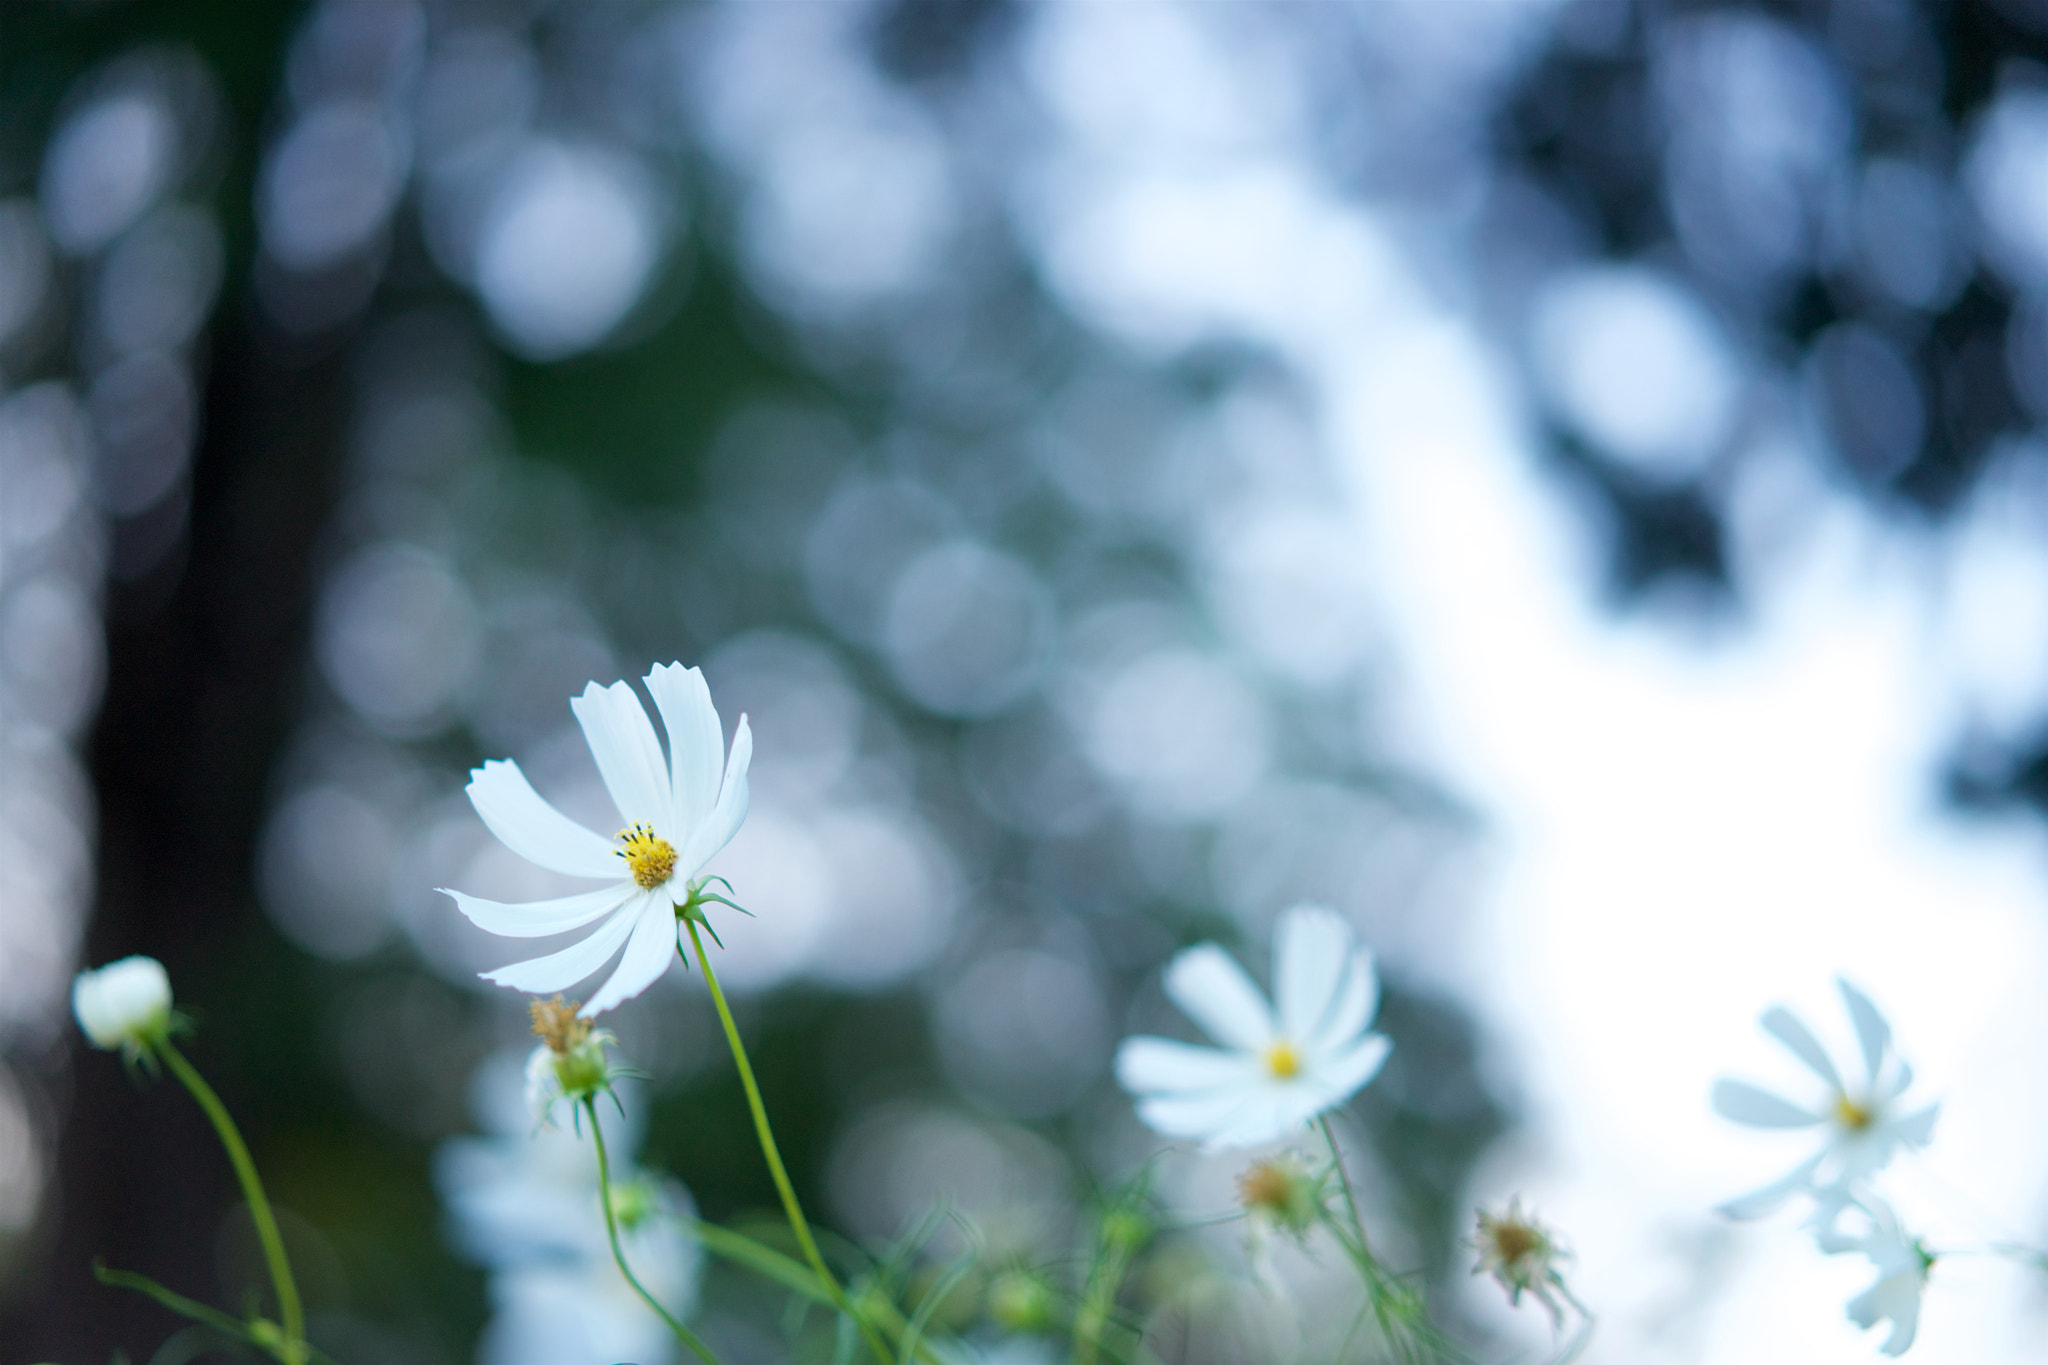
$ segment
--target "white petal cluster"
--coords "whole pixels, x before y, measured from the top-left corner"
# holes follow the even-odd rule
[[[1916,1332],[1922,1296],[1934,1258],[1918,1240],[1906,1234],[1890,1205],[1867,1197],[1855,1206],[1866,1216],[1867,1226],[1855,1233],[1827,1232],[1820,1236],[1821,1249],[1831,1253],[1859,1253],[1867,1257],[1879,1273],[1877,1281],[1847,1304],[1847,1317],[1866,1330],[1885,1320],[1891,1323],[1890,1335],[1880,1349],[1886,1355],[1900,1356],[1912,1345]]]
[[[173,997],[167,974],[159,960],[137,954],[76,975],[72,993],[73,1011],[86,1037],[98,1048],[138,1050],[164,1038],[168,1032]]]
[[[594,926],[584,938],[560,951],[481,974],[490,981],[537,995],[566,990],[598,971],[624,947],[617,966],[581,1010],[591,1017],[641,993],[664,973],[675,950],[676,908],[687,903],[702,867],[735,835],[747,814],[751,735],[745,715],[739,720],[728,756],[721,723],[699,670],[670,664],[656,666],[644,680],[669,738],[667,757],[638,696],[625,681],[602,687],[593,682],[570,704],[624,825],[617,842],[577,824],[539,796],[513,761],[492,761],[473,771],[466,793],[487,827],[510,850],[540,867],[606,883],[594,890],[548,901],[504,905],[443,888],[468,918],[491,934],[536,939]]]
[[[493,1316],[478,1347],[478,1365],[557,1365],[577,1361],[636,1361],[651,1365],[676,1359],[676,1342],[660,1319],[632,1292],[611,1258],[589,1136],[549,1127],[528,1136],[451,1139],[435,1155],[435,1181],[448,1212],[450,1238],[469,1259],[488,1268]],[[673,1179],[655,1182],[651,1212],[620,1231],[622,1247],[637,1276],[668,1310],[685,1319],[696,1301],[702,1251],[680,1221],[696,1213],[687,1190]],[[601,1111],[618,1181],[634,1180],[628,1161],[633,1135],[609,1108]]]
[[[1899,1101],[1912,1082],[1912,1069],[1892,1051],[1890,1026],[1869,999],[1844,979],[1836,981],[1857,1035],[1864,1079],[1852,1087],[1808,1027],[1786,1009],[1774,1006],[1762,1016],[1761,1024],[1824,1084],[1817,1102],[1797,1103],[1742,1081],[1723,1079],[1713,1087],[1713,1105],[1722,1116],[1744,1125],[1768,1129],[1823,1129],[1822,1147],[1782,1179],[1720,1206],[1725,1215],[1742,1220],[1766,1215],[1797,1194],[1813,1195],[1824,1209],[1844,1206],[1856,1183],[1878,1173],[1901,1148],[1925,1146],[1930,1139],[1939,1104],[1904,1112]]]
[[[1349,1098],[1377,1073],[1392,1046],[1384,1036],[1369,1031],[1379,996],[1372,958],[1340,915],[1324,907],[1298,906],[1284,913],[1277,923],[1274,953],[1277,1011],[1233,959],[1212,943],[1184,951],[1169,964],[1163,982],[1167,995],[1221,1045],[1211,1048],[1146,1035],[1126,1039],[1115,1058],[1117,1079],[1138,1099],[1139,1117],[1167,1137],[1199,1140],[1207,1150],[1250,1147],[1290,1136],[1315,1117]]]

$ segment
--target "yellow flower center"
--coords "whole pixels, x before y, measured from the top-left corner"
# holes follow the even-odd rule
[[[1872,1109],[1851,1099],[1845,1094],[1837,1094],[1834,1106],[1834,1118],[1840,1126],[1853,1132],[1861,1132],[1869,1128],[1876,1118]]]
[[[672,875],[677,859],[676,850],[669,842],[657,836],[649,826],[643,823],[637,823],[617,836],[624,844],[616,851],[626,862],[636,883],[642,888],[651,890],[664,884]]]
[[[1288,1079],[1297,1075],[1301,1069],[1301,1057],[1293,1045],[1285,1039],[1274,1041],[1267,1049],[1264,1058],[1265,1064],[1271,1075],[1281,1079]]]

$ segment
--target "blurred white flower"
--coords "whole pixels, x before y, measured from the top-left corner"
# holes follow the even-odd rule
[[[1201,1139],[1206,1150],[1251,1146],[1289,1136],[1300,1126],[1347,1099],[1377,1073],[1392,1045],[1384,1036],[1367,1031],[1377,1004],[1377,984],[1370,952],[1357,944],[1349,924],[1333,910],[1299,905],[1280,916],[1275,938],[1277,1017],[1240,965],[1210,943],[1180,953],[1167,968],[1163,984],[1169,997],[1224,1046],[1213,1049],[1146,1035],[1126,1039],[1116,1057],[1119,1083],[1138,1097],[1138,1114],[1149,1126],[1168,1137]]]
[[[610,883],[596,890],[542,902],[504,905],[443,888],[470,920],[493,934],[524,938],[551,936],[596,923],[594,931],[567,949],[481,974],[494,982],[538,995],[563,990],[591,975],[625,945],[618,966],[581,1011],[591,1017],[642,992],[664,973],[674,950],[676,913],[700,887],[692,880],[737,831],[747,814],[751,733],[742,714],[727,757],[721,723],[699,670],[658,664],[645,679],[670,741],[667,760],[643,706],[627,682],[601,687],[593,682],[571,703],[606,788],[626,825],[613,842],[571,820],[539,796],[513,761],[493,761],[473,771],[467,792],[483,822],[509,850],[544,868]]]
[[[665,1325],[631,1290],[611,1258],[592,1151],[587,1137],[548,1127],[528,1137],[458,1138],[444,1142],[435,1157],[435,1182],[449,1214],[449,1238],[467,1257],[489,1269],[494,1316],[479,1346],[479,1365],[558,1365],[574,1361],[635,1361],[650,1365],[675,1359],[676,1342]],[[680,1319],[688,1317],[696,1299],[701,1251],[679,1220],[695,1216],[694,1203],[680,1183],[633,1175],[624,1169],[627,1125],[605,1110],[605,1128],[618,1165],[612,1195],[625,1256],[650,1293]]]
[[[1824,1233],[1847,1202],[1847,1186],[1882,1169],[1900,1147],[1923,1147],[1930,1139],[1940,1104],[1901,1114],[1897,1102],[1914,1078],[1911,1068],[1891,1051],[1890,1027],[1868,998],[1842,978],[1836,981],[1855,1029],[1867,1079],[1853,1091],[1807,1025],[1781,1006],[1763,1014],[1761,1024],[1825,1084],[1827,1092],[1809,1108],[1742,1081],[1722,1079],[1713,1086],[1713,1105],[1722,1116],[1748,1126],[1772,1129],[1823,1127],[1828,1131],[1821,1149],[1781,1180],[1719,1206],[1724,1215],[1739,1219],[1762,1217],[1799,1192],[1820,1197],[1824,1214],[1816,1223]]]
[[[75,1017],[91,1042],[100,1049],[139,1051],[165,1038],[171,1026],[172,992],[165,968],[154,958],[138,955],[124,958],[97,969],[80,972],[74,980],[72,999]]]
[[[1868,1217],[1868,1227],[1853,1235],[1827,1231],[1818,1238],[1822,1249],[1831,1254],[1855,1252],[1868,1256],[1880,1275],[1871,1287],[1848,1302],[1846,1315],[1859,1326],[1867,1330],[1883,1319],[1892,1323],[1891,1333],[1880,1349],[1885,1354],[1898,1357],[1913,1344],[1923,1291],[1935,1258],[1918,1239],[1907,1236],[1890,1206],[1876,1199],[1863,1199],[1857,1205]]]

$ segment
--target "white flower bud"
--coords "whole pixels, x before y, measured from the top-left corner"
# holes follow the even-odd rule
[[[162,1040],[169,1032],[172,991],[163,965],[152,957],[136,955],[78,974],[74,982],[72,1000],[75,1016],[91,1043],[102,1049],[139,1049]]]

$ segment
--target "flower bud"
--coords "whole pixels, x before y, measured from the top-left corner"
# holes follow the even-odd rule
[[[1111,1208],[1103,1215],[1100,1225],[1100,1237],[1105,1247],[1116,1254],[1130,1256],[1140,1251],[1150,1242],[1156,1231],[1153,1220],[1140,1210],[1126,1207]]]
[[[613,1218],[622,1229],[629,1231],[636,1229],[653,1214],[659,1204],[659,1191],[645,1178],[611,1182],[607,1196]]]
[[[1052,1289],[1039,1276],[1023,1270],[1010,1270],[998,1275],[989,1287],[987,1302],[989,1316],[999,1326],[1013,1333],[1035,1333],[1049,1330],[1055,1324],[1057,1300]]]
[[[142,1052],[163,1041],[170,1031],[172,994],[166,971],[158,960],[138,954],[76,975],[72,995],[74,1014],[87,1037],[97,1048]]]

